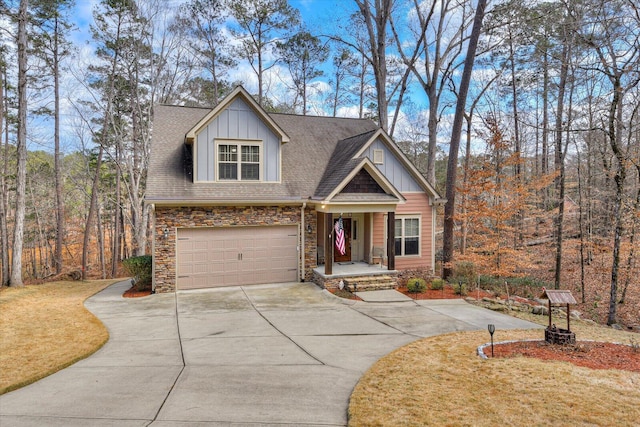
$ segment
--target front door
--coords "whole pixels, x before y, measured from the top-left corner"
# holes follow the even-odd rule
[[[352,223],[350,218],[342,218],[345,237],[345,254],[341,255],[337,248],[334,241],[334,262],[351,262],[351,246],[352,226],[351,228]],[[334,228],[337,221],[337,218],[334,222]]]

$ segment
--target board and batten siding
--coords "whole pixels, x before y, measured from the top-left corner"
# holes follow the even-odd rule
[[[230,106],[218,114],[197,136],[195,153],[196,171],[195,181],[215,181],[216,177],[215,164],[216,166],[215,149],[216,139],[220,140],[247,141],[252,142],[261,141],[262,171],[262,177],[263,181],[275,182],[279,181],[280,165],[280,140],[253,110],[250,106],[240,99],[235,99]]]
[[[400,270],[405,269],[434,268],[433,261],[433,207],[429,202],[429,197],[425,192],[419,193],[402,193],[406,200],[405,204],[398,205],[395,213],[397,218],[403,215],[420,215],[421,220],[420,225],[421,227],[420,256],[396,256],[395,261],[395,267]],[[386,248],[386,215],[381,213],[375,213],[373,216],[373,246]]]
[[[373,163],[374,159],[374,150],[383,150],[383,164],[374,164],[390,182],[397,189],[401,192],[418,192],[423,190],[420,186],[407,170],[404,165],[388,147],[386,144],[379,139],[375,139],[364,153]]]

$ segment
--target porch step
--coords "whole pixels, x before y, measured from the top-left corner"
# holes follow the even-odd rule
[[[388,275],[375,275],[371,276],[362,276],[345,278],[344,281],[345,286],[349,291],[353,292],[357,291],[358,292],[376,290],[396,289],[397,285],[396,277]]]

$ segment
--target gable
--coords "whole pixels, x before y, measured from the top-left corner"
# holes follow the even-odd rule
[[[381,187],[375,179],[370,175],[366,169],[361,169],[347,185],[343,189],[340,193],[355,193],[378,194],[386,194],[385,190]]]
[[[390,181],[393,186],[401,192],[419,192],[424,191],[422,187],[411,174],[407,169],[404,164],[388,146],[378,137],[360,154],[370,159],[377,169]],[[382,163],[377,162],[378,159],[374,158],[376,150],[381,150],[382,154]]]
[[[229,105],[212,118],[206,126],[201,128],[195,136],[194,161],[195,177],[194,181],[205,182],[216,181],[216,144],[222,142],[247,143],[260,145],[263,166],[262,175],[262,181],[276,182],[280,180],[280,155],[281,137],[274,132],[245,100],[237,96]]]

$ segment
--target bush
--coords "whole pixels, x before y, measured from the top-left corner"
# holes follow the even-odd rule
[[[432,280],[430,287],[433,290],[442,290],[444,287],[445,282],[443,279],[439,278],[436,278]]]
[[[455,283],[454,285],[453,283],[453,288],[454,292],[456,295],[465,296],[468,294],[467,287],[464,283]]]
[[[461,282],[468,285],[473,285],[475,282],[477,277],[475,265],[470,262],[460,262],[455,265],[453,277],[450,280],[450,282],[455,283]]]
[[[501,294],[506,293],[505,282],[507,282],[510,294],[514,294],[529,298],[539,297],[542,287],[553,288],[553,284],[530,276],[520,277],[499,277],[483,275],[480,275],[478,279],[481,288],[491,290],[496,293]]]
[[[152,284],[152,258],[149,254],[144,256],[133,257],[123,260],[123,267],[129,275],[133,276],[135,285],[138,291],[142,291],[150,289]]]
[[[425,291],[426,289],[426,283],[424,279],[420,278],[412,278],[408,280],[407,284],[407,288],[410,293],[420,293]]]

